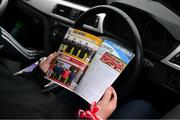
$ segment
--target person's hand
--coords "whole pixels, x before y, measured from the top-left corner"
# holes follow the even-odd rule
[[[98,112],[95,114],[100,117],[104,120],[108,119],[108,118],[114,111],[117,105],[117,95],[113,87],[109,87],[106,91],[103,97],[97,104],[97,106],[101,107],[100,108]]]
[[[47,58],[39,63],[39,66],[41,70],[45,73],[49,70],[48,69],[50,66],[53,60],[56,58],[57,54],[56,52],[51,54],[50,54]]]

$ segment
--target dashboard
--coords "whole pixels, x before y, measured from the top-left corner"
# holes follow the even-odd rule
[[[21,0],[36,9],[54,18],[56,18],[70,24],[74,24],[74,22],[81,14],[91,8],[90,7],[90,6],[86,6],[79,4],[74,3],[69,1],[59,0],[44,0],[43,2],[39,0]],[[102,31],[102,28],[103,20],[105,16],[101,14],[96,16],[98,17],[93,21],[91,21],[92,25],[90,26],[86,25],[87,28],[96,31]],[[82,1],[81,1],[80,3],[86,3]],[[90,4],[91,5],[92,7],[92,4]],[[77,0],[76,2],[78,2]]]
[[[43,0],[43,2],[40,0],[19,0],[17,4],[26,5],[31,8],[34,9],[47,17],[49,26],[48,35],[48,41],[52,42],[53,46],[58,45],[57,42],[63,38],[68,28],[73,26],[74,22],[78,19],[79,16],[92,7],[97,5],[106,4],[114,6],[119,8],[126,12],[133,20],[137,26],[141,36],[143,45],[144,53],[144,58],[149,60],[145,62],[145,67],[148,67],[149,71],[149,78],[157,83],[162,85],[170,89],[179,94],[180,94],[180,83],[179,79],[180,75],[178,74],[180,70],[180,33],[179,35],[180,27],[180,17],[177,10],[178,8],[173,9],[169,8],[174,6],[167,6],[163,3],[158,1],[152,0],[95,0],[91,1],[79,0]],[[83,27],[87,29],[98,33],[102,33],[106,30],[112,30],[112,26],[116,33],[123,32],[126,26],[121,25],[122,30],[117,29],[117,24],[119,24],[119,21],[112,21],[112,19],[106,19],[106,14],[99,14],[86,22]],[[125,32],[123,33],[125,34],[122,38],[129,35]]]

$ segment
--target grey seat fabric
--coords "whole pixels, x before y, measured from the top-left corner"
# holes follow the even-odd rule
[[[180,104],[178,104],[178,105],[168,112],[162,119],[180,119]]]

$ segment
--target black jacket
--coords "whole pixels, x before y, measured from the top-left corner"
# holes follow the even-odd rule
[[[67,118],[68,115],[63,110],[67,108],[62,104],[60,104],[56,97],[53,93],[44,93],[42,92],[42,88],[47,82],[47,80],[43,79],[43,72],[37,67],[30,73],[24,73],[20,76],[15,76],[10,74],[6,72],[1,67],[0,70],[0,118]]]

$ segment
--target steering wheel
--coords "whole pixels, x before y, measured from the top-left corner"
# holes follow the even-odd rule
[[[0,0],[0,16],[3,14],[7,6],[8,2],[8,0]]]
[[[120,95],[121,101],[125,100],[131,91],[138,81],[137,76],[140,72],[142,64],[143,54],[142,45],[140,35],[136,26],[131,18],[124,12],[118,8],[112,6],[106,5],[98,5],[100,6],[96,6],[90,9],[81,15],[77,20],[74,25],[74,28],[81,29],[83,28],[83,24],[85,24],[85,20],[86,21],[91,18],[98,14],[103,13],[105,13],[107,18],[110,15],[114,14],[114,15],[119,17],[123,19],[127,24],[131,31],[131,33],[133,37],[132,41],[133,43],[133,47],[135,55],[134,62],[135,63],[131,64],[132,70],[130,71],[132,71],[130,75],[127,76],[129,76],[128,80],[124,81],[123,85],[117,90],[117,87],[116,90],[119,94],[118,93],[119,97]],[[121,27],[120,25],[119,27]]]

